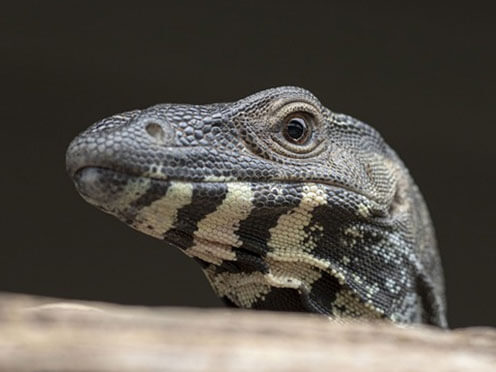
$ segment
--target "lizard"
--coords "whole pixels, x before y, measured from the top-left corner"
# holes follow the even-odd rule
[[[298,87],[284,86],[264,90],[234,102],[201,105],[185,104],[158,104],[145,109],[123,112],[98,121],[73,139],[66,152],[66,168],[80,195],[89,203],[114,216],[136,230],[165,241],[167,246],[178,248],[199,263],[214,291],[228,306],[249,309],[319,313],[338,321],[379,319],[405,325],[419,323],[447,327],[443,272],[432,222],[423,197],[404,164],[375,128],[352,117],[328,109],[309,91]]]

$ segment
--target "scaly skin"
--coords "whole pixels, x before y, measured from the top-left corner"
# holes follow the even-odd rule
[[[446,327],[444,291],[442,271],[429,214],[417,187],[400,159],[373,128],[349,116],[332,112],[326,108],[308,91],[295,87],[281,87],[263,91],[232,103],[203,105],[161,104],[146,109],[121,113],[99,121],[73,140],[67,151],[67,168],[79,192],[89,203],[115,216],[135,229],[165,241],[167,245],[177,247],[200,263],[215,292],[229,305],[243,308],[316,312],[341,320],[356,318],[383,318],[400,323],[427,323]]]

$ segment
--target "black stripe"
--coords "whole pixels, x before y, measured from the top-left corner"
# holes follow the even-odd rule
[[[164,240],[184,250],[193,246],[194,237],[193,234],[197,229],[198,222],[202,220],[204,217],[213,212],[221,205],[227,194],[227,188],[226,184],[220,183],[193,183],[192,202],[179,209],[177,215],[177,220],[174,226],[164,234]]]
[[[220,265],[216,267],[216,272],[217,274],[225,272],[234,273],[249,273],[256,272],[267,273],[269,269],[266,260],[262,257],[244,249],[245,248],[234,248],[236,257],[235,260],[231,261],[224,260]]]
[[[308,309],[304,305],[301,299],[300,295],[296,289],[286,288],[279,288],[273,287],[267,295],[252,304],[251,308],[259,310],[280,311],[303,312],[308,312]]]
[[[311,289],[309,293],[302,293],[302,300],[309,311],[327,315],[331,315],[334,304],[338,291],[342,290],[343,286],[339,282],[337,278],[326,272],[321,272],[321,277],[311,284]]]
[[[166,193],[169,187],[170,183],[165,181],[156,180],[152,179],[150,184],[146,192],[137,199],[132,202],[130,206],[138,211],[143,208],[150,205],[155,201],[163,197]]]
[[[150,183],[146,192],[130,203],[129,207],[125,210],[126,219],[126,223],[131,225],[135,222],[141,223],[135,220],[141,209],[150,205],[155,201],[162,198],[166,194],[169,187],[170,183],[166,181],[156,180],[151,179]]]
[[[242,243],[240,251],[250,252],[261,257],[265,257],[268,250],[267,244],[270,238],[270,229],[277,225],[278,219],[292,209],[298,206],[302,198],[302,186],[291,184],[281,185],[280,188],[283,194],[279,195],[271,190],[271,186],[267,184],[252,184],[252,190],[254,194],[254,207],[247,218],[240,222],[239,228],[237,234]]]

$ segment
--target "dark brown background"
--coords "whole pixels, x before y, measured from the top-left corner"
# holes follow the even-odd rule
[[[423,191],[435,221],[447,279],[450,325],[496,325],[495,159],[495,68],[496,64],[494,12],[475,3],[435,8],[402,4],[390,6],[361,2],[248,2],[159,2],[130,7],[118,1],[96,5],[41,2],[22,2],[1,10],[0,70],[2,98],[1,155],[2,234],[0,255],[0,290],[137,304],[207,306],[221,306],[195,263],[159,241],[136,232],[90,206],[78,196],[64,170],[64,151],[73,136],[99,118],[122,111],[163,102],[203,103],[233,100],[265,88],[289,83],[311,89],[330,109],[351,114],[377,127],[406,162]]]

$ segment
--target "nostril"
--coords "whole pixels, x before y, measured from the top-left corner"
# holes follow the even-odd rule
[[[145,125],[145,129],[149,135],[159,142],[159,143],[163,143],[165,139],[165,135],[164,131],[160,125],[154,122],[150,122]]]

